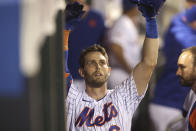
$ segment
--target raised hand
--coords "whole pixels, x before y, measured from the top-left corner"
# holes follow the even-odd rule
[[[166,0],[129,0],[129,1],[137,4],[138,5],[138,9],[141,11],[143,16],[147,18],[151,18],[156,16],[158,14],[159,10],[162,6],[163,4]]]
[[[76,25],[77,21],[78,23],[81,17],[84,13],[86,11],[83,11],[83,5],[81,5],[81,4],[77,2],[72,2],[74,3],[68,3],[65,10],[65,15],[66,29],[72,29],[70,28],[74,26],[75,23]]]

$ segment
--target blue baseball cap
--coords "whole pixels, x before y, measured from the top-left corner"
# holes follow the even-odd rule
[[[133,3],[127,0],[122,0],[123,10],[126,11],[131,9],[137,6],[136,5],[136,4]]]
[[[196,5],[194,5],[194,6],[189,9],[188,8],[185,12],[185,15],[184,15],[186,19],[187,22],[190,23],[194,21],[196,21]]]

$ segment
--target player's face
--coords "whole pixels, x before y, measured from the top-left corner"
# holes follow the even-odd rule
[[[88,53],[85,57],[85,65],[83,71],[83,76],[87,84],[91,85],[93,87],[99,87],[105,83],[107,81],[110,74],[110,72],[111,68],[108,65],[108,63],[105,57],[99,52],[92,52]]]
[[[188,51],[184,52],[180,55],[180,56],[178,60],[178,68],[176,74],[180,79],[180,81],[181,85],[186,86],[192,86],[194,82],[195,80],[196,82],[196,68],[194,66],[193,61],[194,63],[193,54],[192,56],[191,52],[186,52]]]

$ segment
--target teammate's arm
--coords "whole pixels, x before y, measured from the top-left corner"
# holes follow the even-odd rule
[[[74,3],[68,3],[67,5],[64,14],[65,12],[65,22],[66,22],[64,30],[64,46],[65,62],[65,81],[67,85],[67,91],[68,91],[71,85],[72,81],[72,77],[68,67],[67,60],[68,62],[68,43],[69,35],[71,31],[71,30],[74,26],[80,19],[81,17],[84,13],[83,9],[83,5],[81,5],[81,4],[77,2],[72,2]]]
[[[142,53],[142,58],[140,63],[134,68],[133,73],[133,77],[136,84],[136,86],[138,93],[140,96],[143,95],[146,90],[147,86],[153,71],[157,63],[158,53],[159,44],[157,27],[156,18],[157,17],[155,17],[158,11],[157,9],[155,12],[155,9],[153,7],[147,6],[143,4],[138,4],[138,7],[144,17],[145,17],[146,21],[146,35],[143,46]],[[161,1],[163,2],[165,0]],[[140,1],[141,2],[142,2],[142,0]],[[144,1],[145,3],[145,0],[143,0]],[[159,6],[158,8],[160,8]]]
[[[68,67],[67,60],[68,62],[68,41],[69,35],[71,30],[66,28],[64,30],[64,48],[65,62],[65,72],[64,77],[65,75],[65,80],[67,87],[67,91],[68,91],[71,85],[72,81],[72,77]]]

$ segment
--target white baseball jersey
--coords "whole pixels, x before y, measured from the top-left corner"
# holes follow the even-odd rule
[[[109,31],[108,34],[108,39],[109,43],[113,43],[117,44],[122,48],[123,52],[123,57],[124,57],[126,61],[132,69],[140,62],[141,58],[141,53],[142,45],[139,44],[139,35],[136,26],[133,21],[134,20],[130,19],[127,15],[122,15],[115,23]],[[112,68],[110,76],[108,81],[109,87],[110,88],[114,87],[117,84],[119,84],[129,76],[129,74],[120,63],[119,60],[117,60],[114,53],[113,52],[109,52],[109,55],[110,65]]]
[[[191,112],[193,106],[196,101],[196,95],[192,89],[191,89],[186,97],[183,107],[184,111],[186,111],[187,112],[184,125],[185,128],[184,131],[188,131],[189,129],[188,130],[190,116]]]
[[[137,108],[144,95],[140,96],[138,94],[135,83],[133,79],[133,78],[132,74],[131,76],[119,85],[113,90],[109,90],[106,95],[105,97],[98,101],[94,100],[94,99],[87,95],[84,89],[76,88],[72,83],[72,85],[69,90],[66,102],[67,124],[67,131],[102,131],[130,131],[131,127],[132,119],[133,114]]]
[[[119,45],[123,50],[123,54],[129,65],[133,68],[140,62],[141,58],[141,52],[142,46],[143,45],[139,44],[139,34],[135,24],[134,23],[132,19],[131,19],[126,15],[122,15],[115,23],[109,31],[108,34],[108,39],[109,43],[114,43]],[[114,66],[121,67],[121,65],[119,65],[119,61],[117,60],[112,52],[108,52],[110,53],[110,61],[113,67]]]

